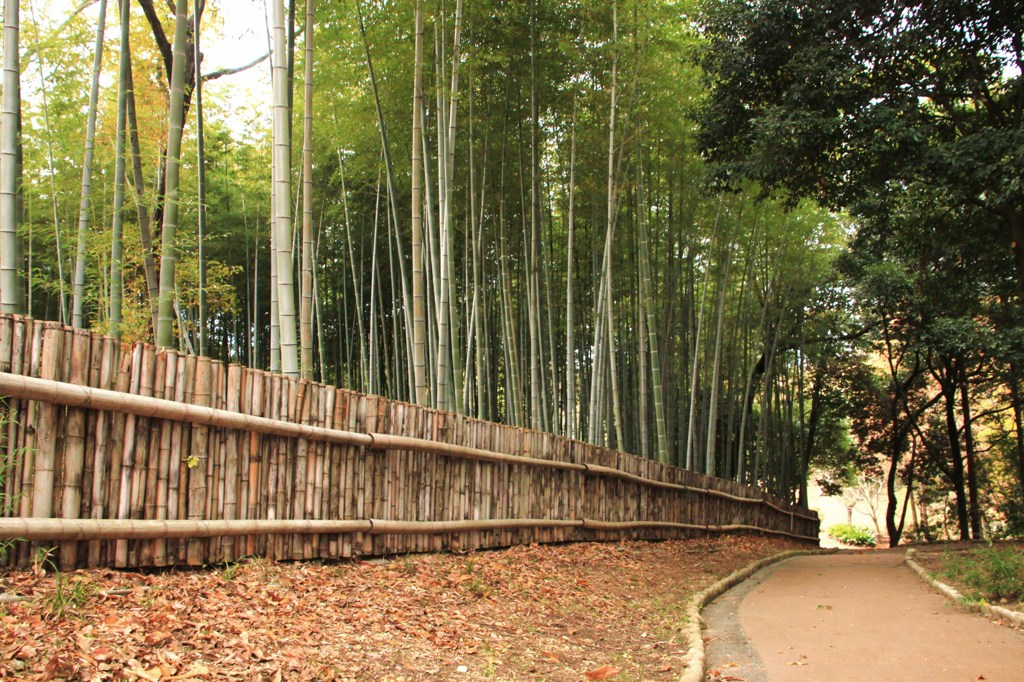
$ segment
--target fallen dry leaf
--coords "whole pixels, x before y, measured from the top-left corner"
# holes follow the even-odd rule
[[[588,679],[597,681],[600,680],[607,680],[613,678],[621,672],[621,669],[617,667],[609,665],[606,665],[586,673],[585,674]]]
[[[142,668],[143,667],[133,665],[128,671],[130,673],[142,679],[152,682],[159,682],[163,676],[162,671],[158,666],[147,670]]]
[[[219,570],[165,571],[145,575],[101,569],[75,573],[91,586],[93,596],[68,620],[53,619],[42,606],[55,589],[55,576],[7,569],[0,572],[6,590],[31,597],[0,609],[0,677],[44,679],[49,665],[51,679],[168,680],[219,679],[445,679],[463,664],[467,670],[459,679],[481,679],[497,665],[503,679],[614,680],[627,676],[611,665],[581,675],[608,651],[631,651],[630,671],[639,679],[669,679],[687,649],[663,638],[675,623],[656,606],[684,602],[719,578],[752,561],[794,545],[764,538],[737,537],[675,541],[518,546],[499,551],[417,555],[363,563],[277,563],[267,559],[243,560],[230,581]],[[580,620],[580,609],[602,614],[602,618]],[[114,599],[99,596],[105,591],[123,594]]]

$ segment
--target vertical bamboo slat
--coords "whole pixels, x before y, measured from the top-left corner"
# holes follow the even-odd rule
[[[222,519],[229,520],[238,518],[239,468],[239,451],[238,438],[236,432],[232,430],[227,432],[226,439],[224,470],[224,507]],[[227,384],[226,407],[229,411],[241,412],[241,383],[242,368],[238,365],[229,365],[227,375]],[[226,537],[222,539],[221,548],[222,561],[230,561],[236,558],[235,551],[235,538]]]
[[[53,499],[55,460],[62,408],[45,402],[38,408],[38,419],[36,427],[37,441],[32,473],[33,482],[31,516],[35,517],[50,518],[53,514]],[[57,324],[50,323],[45,326],[42,358],[40,372],[41,378],[59,380],[62,366],[62,353],[64,342],[64,332]]]
[[[155,514],[152,518],[164,520],[169,518],[171,502],[171,444],[174,425],[170,420],[164,420],[160,425],[157,464]],[[176,385],[178,374],[178,356],[175,351],[169,350],[162,353],[163,359],[163,377],[161,393],[163,397],[172,399],[177,396]],[[154,540],[153,561],[156,566],[168,566],[167,539]],[[174,484],[175,491],[179,483],[175,479]],[[160,376],[158,372],[157,380],[160,384]]]
[[[131,483],[130,502],[130,518],[137,519],[146,518],[147,506],[147,489],[152,494],[155,490],[156,472],[154,446],[152,442],[153,418],[144,417],[137,420],[134,440],[135,454],[135,464]],[[142,345],[139,395],[152,396],[155,389],[155,377],[157,369],[157,356],[155,347]],[[140,558],[152,559],[152,544],[148,541],[134,541],[129,543],[129,565],[140,565]],[[155,503],[149,503],[151,509]]]
[[[203,474],[207,469],[209,428],[201,426],[191,430],[191,446],[189,458],[186,463],[188,470],[188,487],[187,512],[189,520],[200,520],[205,518],[207,481]],[[195,392],[192,398],[193,404],[204,406],[210,405],[212,373],[209,359],[201,357],[196,359],[195,382]],[[202,565],[205,561],[205,551],[206,543],[200,539],[190,539],[187,543],[186,560],[189,565]]]
[[[63,487],[61,514],[63,518],[76,519],[80,517],[82,497],[82,481],[84,472],[86,411],[81,408],[69,408],[66,415]],[[91,335],[84,330],[75,330],[72,343],[69,381],[76,385],[88,385],[91,347]],[[70,541],[60,544],[60,559],[62,567],[72,567],[77,564],[78,546],[76,542]]]

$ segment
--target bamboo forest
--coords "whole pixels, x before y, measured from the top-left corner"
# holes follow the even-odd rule
[[[805,507],[811,487],[833,494],[874,488],[889,540],[998,537],[1024,533],[1024,83],[1024,10],[1014,1],[578,0],[234,0],[120,0],[5,0],[0,121],[0,309],[174,350],[592,443],[759,488]],[[212,64],[208,45],[230,46],[242,21],[263,45],[256,58]]]

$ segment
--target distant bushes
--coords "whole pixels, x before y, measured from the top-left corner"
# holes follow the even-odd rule
[[[869,529],[855,526],[851,524],[837,524],[828,528],[827,533],[833,539],[843,544],[848,545],[866,547],[875,547],[877,542],[874,534]]]

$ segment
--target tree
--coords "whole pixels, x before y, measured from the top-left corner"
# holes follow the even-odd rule
[[[285,34],[285,14],[282,0],[273,0],[274,45],[273,86],[274,138],[273,164],[274,168],[273,191],[273,246],[277,280],[278,319],[280,331],[281,371],[287,376],[299,376],[299,360],[296,323],[294,285],[294,273],[291,248],[293,228],[291,206],[291,154],[289,125],[290,113]]]
[[[856,214],[912,189],[931,192],[949,207],[978,207],[1002,227],[1001,241],[1014,256],[1018,286],[1024,291],[1024,194],[1020,187],[1019,163],[1024,150],[1024,78],[1024,14],[1014,0],[874,1],[727,0],[707,5],[702,20],[709,42],[700,60],[709,90],[700,115],[700,144],[722,179],[730,183],[741,177],[762,182],[766,192],[777,191],[790,198],[811,197],[827,207],[849,209]]]
[[[126,172],[126,148],[127,102],[130,77],[130,55],[129,46],[130,24],[130,3],[126,0],[121,0],[119,15],[120,37],[120,48],[118,64],[118,85],[117,116],[115,138],[115,192],[113,202],[110,278],[109,335],[120,340],[121,331],[123,284],[123,238],[124,200]]]
[[[106,0],[100,0],[100,10],[97,24],[92,75],[84,147],[84,160],[82,166],[82,177],[78,225],[76,266],[74,272],[74,282],[72,312],[72,323],[75,328],[84,328],[84,312],[86,253],[88,237],[92,171],[100,74],[101,69],[106,16]]]
[[[168,122],[168,139],[166,149],[165,200],[162,225],[161,247],[160,283],[156,340],[159,348],[172,348],[175,323],[177,318],[175,301],[176,293],[175,268],[178,255],[176,240],[179,214],[179,181],[182,137],[184,122],[184,85],[186,74],[186,59],[185,44],[187,13],[187,0],[176,0],[173,63],[171,71]]]
[[[18,196],[20,191],[19,146],[19,133],[21,125],[19,34],[19,0],[4,0],[3,54],[3,91],[0,106],[0,312],[13,313],[21,311],[23,307],[19,297],[18,268],[18,231],[20,214]]]
[[[301,257],[302,272],[300,285],[301,289],[300,324],[300,364],[302,376],[308,379],[313,379],[313,327],[312,323],[313,307],[313,152],[313,73],[315,0],[307,0],[305,30],[305,69],[303,125],[302,169],[303,176],[302,187],[302,234]]]

